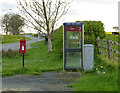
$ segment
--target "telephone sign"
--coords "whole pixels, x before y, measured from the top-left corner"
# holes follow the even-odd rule
[[[81,27],[65,27],[65,30],[68,31],[81,31]]]
[[[64,63],[63,67],[64,65],[63,69],[65,70],[68,69],[72,70],[70,69],[76,69],[83,68],[84,54],[83,55],[84,51],[84,24],[82,23],[64,23],[63,25],[64,29],[63,36],[64,37],[63,42],[64,40],[63,45],[63,65]]]
[[[25,53],[26,51],[26,40],[20,40],[20,51],[21,53]]]

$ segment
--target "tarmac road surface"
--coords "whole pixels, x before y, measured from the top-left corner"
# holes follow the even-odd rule
[[[9,49],[15,50],[19,50],[20,46],[20,42],[16,43],[12,43],[6,44],[0,44],[0,52],[1,50],[2,49],[5,51],[7,51]],[[33,40],[26,41],[26,48],[28,49],[33,47],[30,47],[30,44],[34,43],[39,41],[39,39],[36,37],[31,36],[33,35],[27,35],[25,36],[33,39]],[[43,39],[40,40],[41,42]],[[1,47],[2,47],[2,48],[1,48]]]
[[[2,87],[3,91],[72,91],[72,88],[71,87],[67,87],[67,85],[72,84],[70,83],[74,82],[74,80],[80,77],[80,73],[76,72],[70,72],[62,74],[62,73],[49,72],[45,72],[40,75],[22,75],[10,76],[2,78]]]

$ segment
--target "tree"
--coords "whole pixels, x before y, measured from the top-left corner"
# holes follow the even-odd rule
[[[11,13],[9,14],[4,15],[3,21],[4,29],[5,33],[8,34],[8,32],[14,34],[12,35],[17,35],[21,32],[19,31],[23,31],[21,30],[22,28],[25,24],[24,19],[18,14],[16,14],[12,13],[14,14]]]
[[[84,35],[85,39],[84,39],[86,44],[87,43],[88,43],[96,45],[97,39],[97,37],[100,37],[102,40],[105,36],[104,24],[100,21],[76,21],[79,22],[83,22],[84,24]]]
[[[116,26],[112,28],[117,32],[118,29],[119,31],[119,27]]]
[[[71,1],[69,0],[41,0],[40,2],[37,0],[32,0],[28,1],[24,0],[19,0],[17,1],[19,6],[18,7],[24,15],[24,19],[26,19],[26,20],[28,24],[27,24],[28,26],[33,28],[41,32],[43,32],[47,33],[48,39],[48,51],[52,51],[52,43],[51,39],[56,28],[56,26],[58,22],[61,18],[61,17],[67,13],[68,9],[70,6]],[[40,28],[42,29],[39,29]]]
[[[19,35],[21,33],[19,32],[23,30],[21,30],[22,28],[25,24],[24,19],[18,14],[11,14],[11,19],[10,17],[9,25],[11,29],[11,33],[14,35]]]
[[[9,31],[10,33],[10,25],[9,27],[10,15],[9,14],[5,14],[2,21],[3,23],[4,31],[7,35],[8,33]]]

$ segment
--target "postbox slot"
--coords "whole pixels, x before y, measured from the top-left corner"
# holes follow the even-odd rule
[[[21,41],[21,43],[25,43],[25,41]]]

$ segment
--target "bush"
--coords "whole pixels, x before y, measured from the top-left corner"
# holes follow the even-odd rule
[[[14,50],[8,49],[10,50],[6,51],[2,50],[2,57],[7,57],[11,58],[16,56],[20,56],[22,55],[18,52],[20,51]]]
[[[96,40],[98,36],[102,39],[103,38],[105,37],[105,33],[103,25],[105,25],[100,21],[76,21],[79,22],[83,22],[84,24],[84,40],[85,44],[93,44],[94,45],[95,53],[97,53],[97,40]],[[63,52],[63,26],[61,26],[61,27],[57,29],[58,30],[54,32],[53,37],[53,49],[55,49],[56,54],[60,57],[64,56],[63,55],[62,50]]]
[[[59,56],[61,59],[63,56],[63,51],[62,53],[63,49],[63,26],[61,26],[53,35],[53,50],[55,50],[55,52],[57,55],[55,56]]]
[[[84,24],[84,36],[85,44],[92,44],[96,46],[97,42],[97,37],[99,36],[102,40],[104,38],[106,34],[105,33],[104,28],[104,24],[100,21],[76,21],[79,22],[83,22]]]
[[[28,41],[29,40],[33,40],[30,38],[26,37],[23,35],[4,35],[3,38],[3,44],[7,43],[11,43],[20,42],[21,39],[26,39]],[[1,40],[2,40],[2,39],[1,38]]]
[[[38,34],[35,34],[32,36],[37,37],[38,37]]]

